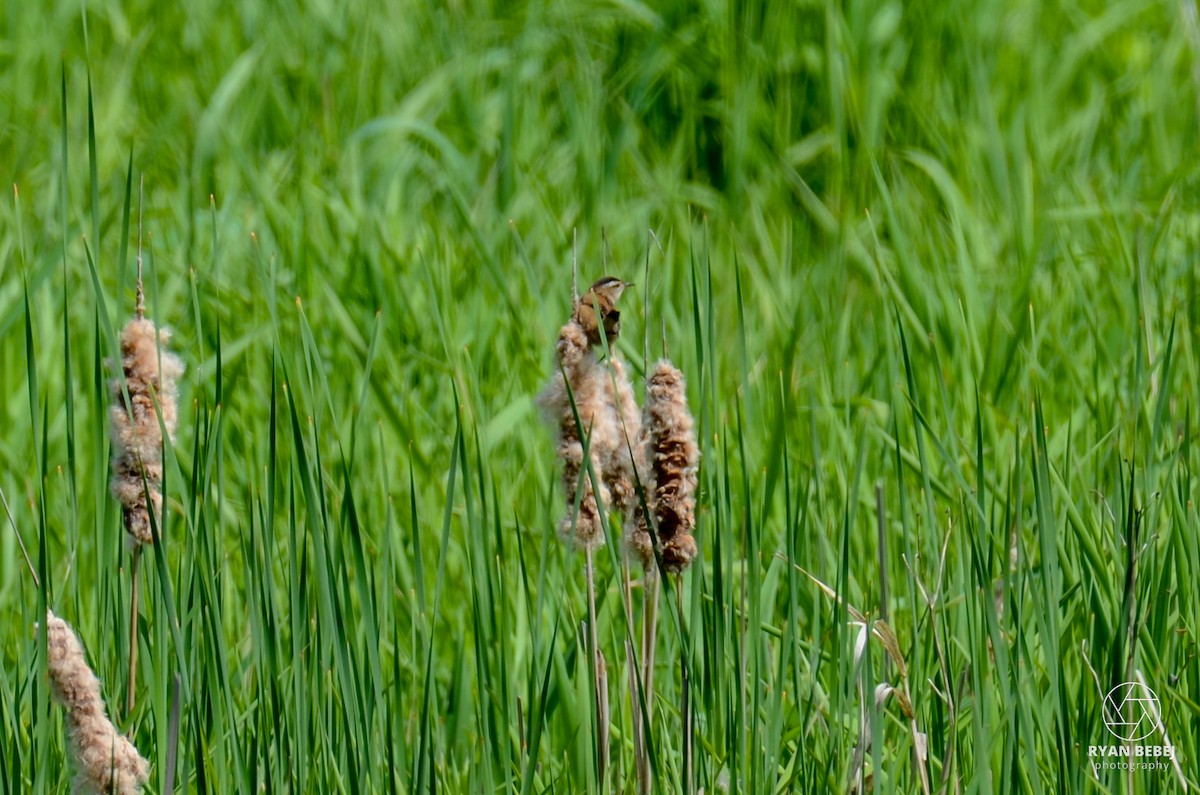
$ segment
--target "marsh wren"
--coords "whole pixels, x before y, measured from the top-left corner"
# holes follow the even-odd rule
[[[584,295],[580,298],[575,311],[575,319],[585,331],[590,346],[600,343],[600,326],[603,325],[604,335],[610,345],[618,337],[620,326],[620,314],[615,305],[625,289],[633,284],[611,276],[605,276],[594,283]]]

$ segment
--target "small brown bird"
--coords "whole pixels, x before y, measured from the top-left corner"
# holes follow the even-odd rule
[[[589,345],[598,345],[601,339],[600,328],[603,324],[604,335],[610,345],[615,341],[619,334],[620,326],[620,313],[616,308],[616,304],[625,289],[633,284],[611,276],[607,276],[596,281],[580,299],[575,311],[575,319],[585,331]]]

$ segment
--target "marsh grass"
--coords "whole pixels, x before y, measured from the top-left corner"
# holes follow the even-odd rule
[[[1194,50],[1177,4],[1133,0],[1115,5],[882,3],[619,6],[585,3],[389,8],[353,1],[289,14],[260,5],[8,3],[0,20],[8,78],[0,86],[0,158],[17,189],[0,207],[0,365],[4,418],[0,481],[40,579],[33,586],[11,531],[0,535],[0,794],[65,788],[62,718],[50,709],[45,648],[28,629],[49,607],[71,618],[88,645],[108,705],[126,680],[128,633],[139,642],[139,696],[133,712],[111,716],[150,760],[149,792],[620,792],[633,790],[633,714],[627,699],[612,700],[610,776],[596,781],[584,586],[554,530],[562,505],[534,404],[563,309],[543,285],[564,273],[577,227],[580,257],[634,276],[652,233],[662,246],[650,297],[626,296],[629,319],[649,300],[687,382],[701,453],[696,566],[662,582],[652,724],[644,737],[654,792],[922,791],[1006,792],[1175,792],[1200,781],[1198,458],[1197,250]],[[146,174],[146,305],[185,361],[177,442],[165,450],[161,538],[142,565],[142,621],[132,627],[119,508],[108,495],[106,359],[131,296],[130,196]],[[1141,677],[1157,692],[1179,769],[1092,775],[1087,746],[1107,743],[1102,696],[1113,683]],[[614,527],[595,561],[597,641],[614,671],[639,644]],[[869,631],[865,645],[851,607],[871,623],[885,616],[906,667]],[[636,383],[648,365],[630,326],[619,346]],[[911,720],[897,697],[873,697],[881,683],[908,692]]]

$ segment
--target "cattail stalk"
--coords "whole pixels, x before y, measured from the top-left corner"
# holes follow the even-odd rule
[[[145,303],[142,273],[141,212],[139,208],[135,317],[122,330],[119,343],[121,375],[111,382],[112,403],[110,409],[110,421],[113,444],[111,491],[121,505],[127,544],[132,550],[129,655],[129,676],[127,686],[127,709],[133,708],[137,661],[138,576],[141,547],[154,541],[154,529],[161,529],[164,436],[173,441],[177,419],[177,380],[184,370],[181,359],[165,350],[171,336],[168,329],[159,329],[145,317]]]
[[[130,321],[122,332],[120,340],[122,376],[112,382],[113,403],[109,411],[113,440],[112,492],[121,504],[127,544],[132,548],[129,671],[127,706],[132,710],[137,662],[136,630],[138,611],[138,571],[142,546],[153,542],[155,530],[161,529],[164,430],[168,439],[173,439],[177,419],[176,380],[183,370],[181,359],[161,348],[169,341],[170,331],[156,328],[150,320],[139,317]]]
[[[634,649],[632,640],[628,635],[625,644],[629,690],[631,697],[632,737],[638,793],[648,792],[649,782],[649,758],[646,750],[641,703],[639,696],[640,684],[642,680],[641,672],[634,663]],[[622,597],[627,626],[632,627],[634,623],[632,608],[632,582],[629,571],[628,560],[622,560],[622,574],[623,580]]]
[[[653,718],[653,697],[654,685],[653,676],[657,629],[658,579],[651,569],[646,569],[643,581],[643,606],[641,644],[641,668],[640,675],[645,706],[644,722],[647,727],[651,727]],[[637,780],[639,795],[649,795],[652,785],[648,745],[644,742],[637,763]]]
[[[607,687],[607,665],[603,654],[599,647],[596,618],[593,551],[590,547],[585,550],[585,577],[587,585],[588,611],[588,647],[593,660],[593,682],[595,693],[596,745],[597,781],[604,782],[608,765],[610,748],[608,731],[609,719],[609,705]]]
[[[604,780],[609,754],[608,731],[609,716],[606,664],[598,645],[595,604],[594,552],[605,543],[603,512],[611,500],[610,492],[601,475],[613,466],[612,461],[619,449],[620,434],[612,404],[607,371],[598,363],[582,326],[574,318],[561,328],[556,348],[559,368],[537,401],[556,428],[558,458],[562,461],[566,512],[558,527],[561,538],[585,552],[585,581],[588,603],[588,652],[591,656],[597,728],[596,753],[598,782]]]
[[[132,712],[136,702],[136,676],[138,661],[137,634],[137,625],[139,613],[139,574],[141,551],[139,546],[133,552],[131,564],[131,591],[128,663],[128,674],[126,692],[126,712]]]
[[[699,453],[694,434],[694,422],[688,408],[684,375],[668,359],[658,361],[647,383],[647,396],[642,421],[643,463],[650,489],[646,499],[652,521],[647,521],[643,511],[633,525],[626,547],[641,560],[644,572],[642,631],[642,682],[646,700],[647,724],[652,718],[653,679],[658,617],[659,564],[666,573],[680,575],[697,555],[697,548],[693,535],[695,524],[695,499]],[[684,760],[683,779],[686,792],[690,778],[691,747],[690,686],[686,662],[681,656],[682,682],[681,715],[684,721]],[[639,760],[638,793],[649,793],[651,784],[648,760]],[[675,587],[681,629],[683,625],[681,580]]]
[[[577,310],[579,302],[578,279],[577,237],[577,229],[573,228],[572,259],[572,307],[573,311]]]
[[[692,778],[693,754],[693,736],[691,702],[691,688],[688,664],[685,654],[685,644],[680,643],[681,692],[680,709],[683,726],[682,749],[682,765],[681,776],[682,790],[685,795],[690,795],[694,790]],[[682,632],[684,627],[684,616],[682,584],[682,574],[679,574],[675,589],[679,626]]]
[[[67,623],[49,611],[44,625],[47,634],[48,668],[52,692],[55,699],[67,711],[68,750],[76,771],[71,791],[76,795],[138,795],[148,778],[148,763],[129,740],[118,732],[107,716],[105,706],[101,697],[99,680],[88,665],[79,639]]]
[[[620,445],[604,471],[604,481],[611,494],[613,507],[624,519],[626,557],[648,555],[653,560],[652,542],[648,530],[648,512],[642,507],[646,504],[649,470],[646,462],[641,413],[624,362],[611,350],[608,362],[610,374],[607,384],[609,401],[615,414],[620,433]],[[644,581],[646,604],[642,626],[640,666],[630,668],[630,693],[634,723],[633,738],[637,791],[645,795],[651,791],[651,771],[646,730],[652,725],[655,616],[653,612],[655,579],[647,575]],[[629,626],[633,626],[628,565],[622,563],[626,586],[623,593]]]

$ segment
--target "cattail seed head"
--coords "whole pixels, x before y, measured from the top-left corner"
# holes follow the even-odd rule
[[[623,517],[625,530],[624,543],[626,553],[643,561],[653,561],[653,542],[650,535],[648,516],[643,507],[638,491],[639,484],[648,508],[653,498],[649,474],[642,416],[624,363],[614,355],[610,361],[612,372],[606,382],[609,402],[615,412],[620,438],[619,447],[605,472],[605,481],[612,493],[614,507]]]
[[[697,547],[692,534],[695,527],[695,498],[699,452],[694,433],[694,423],[687,404],[685,379],[682,372],[664,358],[658,362],[648,382],[644,422],[650,474],[654,485],[651,505],[664,568],[667,572],[679,572],[688,567],[697,554]],[[643,565],[653,562],[652,553],[649,559],[642,557]]]
[[[615,413],[614,418],[618,435],[618,446],[604,468],[604,480],[612,494],[613,506],[622,516],[628,526],[633,527],[637,522],[641,512],[637,489],[639,481],[645,487],[646,471],[643,441],[641,437],[642,423],[641,415],[628,374],[622,361],[614,356],[610,360],[611,372],[605,380],[606,397],[610,406]]]
[[[67,623],[49,611],[45,623],[50,683],[53,697],[67,711],[68,750],[76,770],[72,791],[76,795],[138,795],[148,778],[148,763],[128,739],[117,731],[107,716],[100,690],[100,682],[88,665],[79,639]]]
[[[555,426],[558,440],[558,454],[563,464],[563,483],[568,513],[559,525],[560,535],[582,548],[595,549],[603,545],[604,537],[601,513],[610,502],[609,488],[602,483],[597,491],[585,465],[583,452],[585,436],[592,470],[599,479],[611,466],[622,439],[610,398],[611,387],[607,386],[608,373],[596,360],[584,329],[573,319],[561,328],[556,348],[560,368],[537,400],[547,418]],[[574,505],[582,488],[578,518],[574,516]]]
[[[694,537],[689,534],[681,534],[663,542],[661,552],[664,570],[668,572],[681,572],[689,566],[698,554],[698,549]]]
[[[129,543],[133,546],[152,542],[151,511],[156,523],[161,519],[163,466],[162,459],[163,431],[173,440],[177,419],[177,380],[184,368],[181,359],[165,350],[171,335],[167,329],[158,330],[148,319],[136,318],[126,325],[120,336],[121,365],[124,377],[114,379],[111,384],[113,402],[110,411],[113,451],[111,491],[122,505],[124,525]]]
[[[596,549],[603,545],[605,540],[601,512],[611,499],[609,491],[601,480],[598,492],[593,487],[592,474],[588,472],[583,459],[583,446],[577,439],[569,439],[565,437],[559,445],[559,456],[563,463],[563,484],[566,495],[566,513],[560,521],[558,529],[561,537],[582,549]],[[599,477],[600,463],[597,454],[590,452],[591,471]],[[577,497],[579,501],[578,516],[573,512]]]

